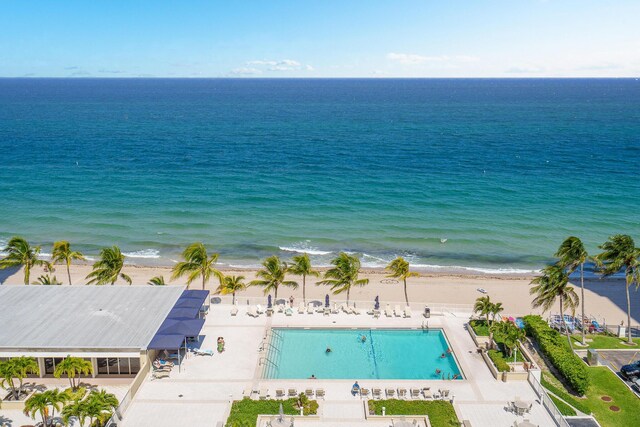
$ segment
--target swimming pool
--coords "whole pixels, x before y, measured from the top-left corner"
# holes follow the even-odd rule
[[[422,330],[418,329],[315,329],[273,328],[266,357],[268,360],[263,362],[263,378],[276,379],[306,379],[313,375],[319,379],[434,379],[451,378],[462,379],[462,373],[458,366],[453,353],[448,353],[449,346],[444,333],[441,329]]]

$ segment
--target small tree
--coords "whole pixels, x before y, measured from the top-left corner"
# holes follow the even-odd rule
[[[218,278],[220,283],[224,275],[214,267],[219,255],[215,253],[208,255],[206,248],[203,243],[197,242],[190,245],[183,251],[182,255],[183,261],[179,262],[173,267],[172,274],[172,279],[177,279],[187,274],[187,287],[200,276],[202,280],[202,288],[204,291],[206,283],[210,280],[212,275]]]
[[[273,290],[275,294],[274,297],[277,299],[278,290],[281,285],[296,289],[298,286],[297,282],[284,280],[287,272],[288,272],[288,267],[286,263],[281,261],[277,256],[273,255],[265,259],[262,264],[263,268],[257,271],[256,275],[259,279],[251,281],[249,285],[263,287],[265,296]]]
[[[235,305],[236,292],[246,289],[246,285],[244,282],[244,276],[225,276],[222,282],[216,291],[216,294],[227,295],[232,293],[232,304]]]
[[[311,263],[308,253],[305,253],[301,255],[294,256],[292,260],[293,262],[289,267],[289,271],[293,274],[302,276],[303,280],[303,303],[306,304],[306,277],[308,276],[319,277],[319,272],[313,269]]]
[[[409,262],[405,260],[401,257],[397,257],[384,268],[390,272],[389,277],[398,279],[403,280],[405,300],[408,307],[409,303],[407,289],[407,278],[414,277],[419,277],[419,273],[410,271],[410,266]]]
[[[36,281],[31,284],[38,285],[61,285],[62,283],[57,279],[55,275],[53,276],[48,275],[50,274],[46,274],[38,277]]]
[[[152,278],[151,278],[148,283],[149,285],[158,286],[165,286],[166,284],[165,280],[163,276],[157,276]]]
[[[85,415],[90,419],[89,426],[102,427],[106,423],[118,406],[119,402],[115,395],[108,393],[104,390],[97,391],[93,390],[85,399]]]
[[[70,286],[72,284],[70,272],[70,266],[73,260],[86,260],[81,252],[71,250],[70,243],[67,241],[58,241],[53,244],[52,256],[52,260],[53,264],[60,263],[65,263],[68,276],[69,284]]]
[[[334,294],[338,294],[346,292],[347,296],[347,304],[349,304],[350,291],[353,286],[364,286],[369,283],[369,279],[359,279],[359,273],[361,264],[359,258],[348,254],[342,251],[338,256],[331,261],[333,267],[326,271],[322,280],[317,283],[319,285],[329,285]]]
[[[78,382],[76,377],[80,375],[89,375],[93,373],[93,367],[91,362],[81,358],[68,356],[55,366],[54,377],[61,378],[64,374],[68,377],[72,390],[78,390]]]
[[[55,416],[56,411],[60,411],[62,405],[66,400],[66,395],[57,389],[54,389],[35,393],[25,401],[24,414],[31,417],[35,420],[36,414],[40,415],[44,427],[48,426],[50,422]],[[50,407],[52,411],[48,411]]]
[[[41,249],[40,246],[33,247],[24,239],[19,237],[12,237],[3,250],[7,254],[4,258],[0,259],[0,269],[3,269],[13,267],[24,267],[24,284],[28,286],[30,277],[31,269],[35,266],[49,266],[49,263],[43,260],[37,259]]]
[[[126,274],[122,273],[122,269],[124,265],[125,256],[117,245],[112,247],[102,249],[100,253],[100,260],[94,263],[92,267],[92,271],[86,276],[86,279],[92,279],[87,284],[92,284],[103,285],[107,284],[114,285],[118,278],[123,278],[129,285],[133,284],[131,278]]]
[[[14,400],[18,400],[23,391],[23,380],[30,374],[39,374],[39,369],[36,359],[31,357],[21,356],[22,357],[12,358],[6,361],[0,363],[0,384],[3,388],[10,389],[14,396]],[[18,379],[18,387],[15,386],[15,380]]]
[[[524,331],[519,328],[511,322],[503,321],[502,322],[498,322],[491,326],[491,330],[499,337],[507,351],[507,355],[511,357],[514,348],[515,349],[519,341],[524,338]]]

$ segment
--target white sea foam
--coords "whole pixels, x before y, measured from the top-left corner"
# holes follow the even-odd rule
[[[130,252],[123,252],[123,255],[130,258],[157,259],[161,257],[158,250],[154,249],[144,249],[142,250]]]
[[[495,274],[499,275],[520,274],[536,274],[540,272],[540,270],[530,269],[506,268],[490,268],[480,267],[458,266],[453,265],[451,266],[425,264],[412,264],[412,267],[423,270],[431,270],[448,272],[474,272],[484,274]]]
[[[309,244],[310,242],[308,239],[307,241],[295,243],[290,246],[279,246],[279,249],[286,252],[305,253],[312,255],[327,255],[333,253],[330,251],[324,251],[314,247]]]

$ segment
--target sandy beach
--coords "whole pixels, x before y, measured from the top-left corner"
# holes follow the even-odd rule
[[[531,307],[532,296],[528,294],[532,276],[488,276],[429,274],[421,274],[420,277],[408,279],[408,291],[410,302],[419,303],[473,304],[476,298],[483,295],[476,288],[484,288],[494,301],[503,303],[505,315],[522,315],[542,312]],[[587,279],[585,285],[586,314],[594,316],[610,325],[614,325],[626,320],[626,303],[623,280]],[[361,277],[368,278],[370,283],[366,286],[352,289],[350,297],[352,301],[371,301],[378,295],[382,303],[403,301],[404,297],[401,283],[395,283],[387,277],[384,271],[367,269],[361,273]],[[170,285],[179,284],[186,285],[186,279],[170,281],[171,267],[126,265],[122,271],[131,277],[133,284],[138,285],[146,284],[152,277],[163,276]],[[331,294],[328,286],[315,286],[316,278],[307,277],[307,299],[323,299],[327,293]],[[23,285],[23,270],[0,270],[0,283],[7,285]],[[84,285],[86,276],[91,270],[91,265],[71,265],[71,275],[74,285]],[[288,298],[292,295],[297,303],[302,298],[301,277],[289,276],[301,285],[296,289],[281,287],[279,291],[279,298]],[[640,300],[638,292],[631,290],[633,323],[640,323]],[[255,278],[255,269],[226,269],[222,272],[227,275],[243,275],[247,283]],[[242,298],[263,296],[262,287],[251,287],[238,294],[239,303],[243,303]],[[58,265],[54,274],[64,285],[68,285],[66,269]],[[31,282],[45,272],[40,268],[34,268],[31,274]],[[211,280],[206,287],[213,292],[218,285],[217,280]],[[201,289],[201,281],[190,284],[192,289]],[[121,279],[115,285],[126,285]],[[579,283],[574,283],[576,287],[579,293]],[[337,298],[344,299],[344,294]]]

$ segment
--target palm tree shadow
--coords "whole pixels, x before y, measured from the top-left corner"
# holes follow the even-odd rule
[[[13,420],[3,415],[0,415],[0,425],[10,427],[14,426],[13,425]]]
[[[7,279],[12,276],[16,274],[20,271],[21,267],[8,267],[8,268],[0,270],[0,284],[4,284]]]
[[[98,386],[93,384],[90,384],[85,382],[81,382],[77,385],[80,387],[84,388],[89,392],[94,391],[98,391]]]
[[[618,325],[623,320],[626,326],[627,321],[626,315],[627,305],[625,291],[626,282],[624,278],[611,278],[605,279],[589,278],[585,278],[585,289],[608,299],[620,309],[622,313],[614,318],[608,318],[603,320],[609,325]],[[640,324],[640,299],[634,285],[630,289],[632,326]],[[589,301],[588,297],[585,297],[586,310],[585,315],[589,315],[590,307],[594,307],[594,303]],[[572,279],[572,283],[578,292],[580,287],[579,280]],[[597,320],[602,322],[602,318]]]

